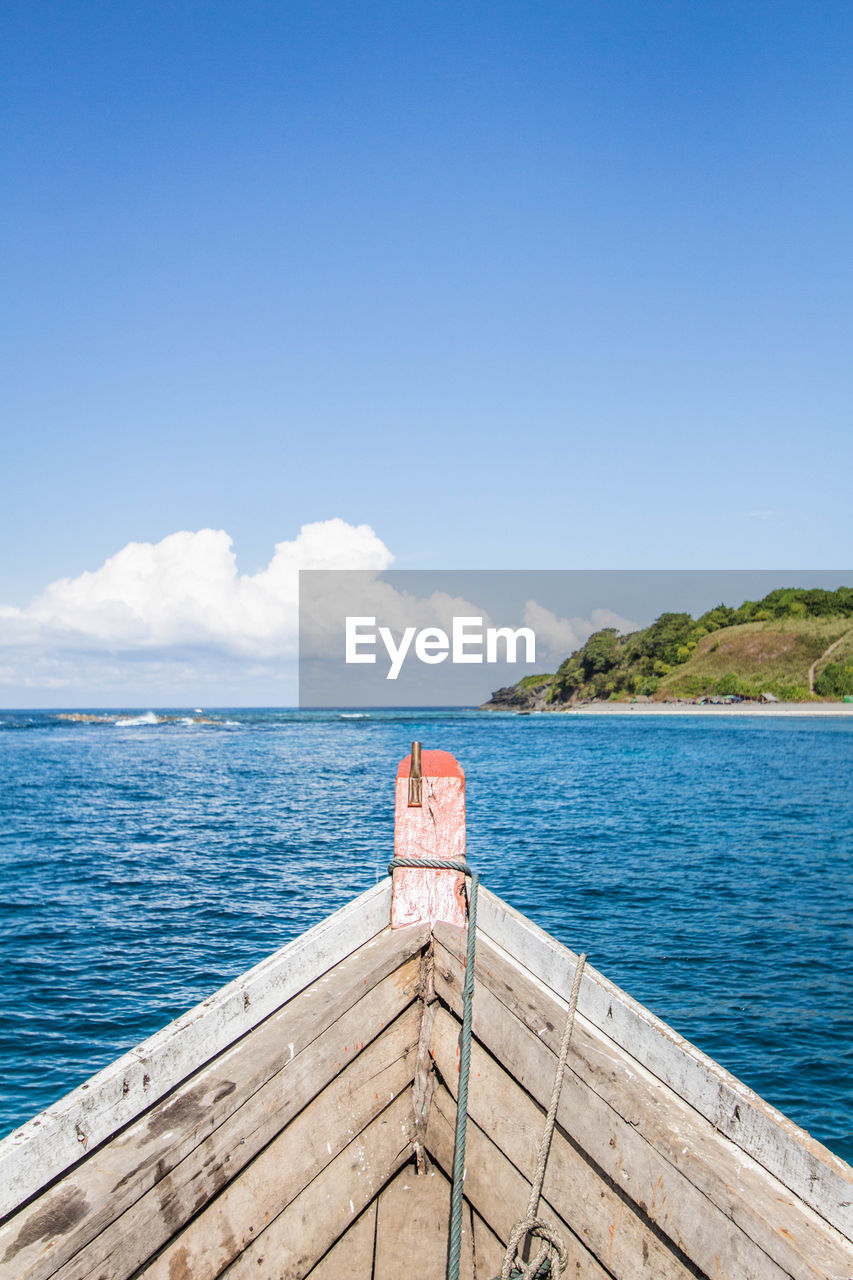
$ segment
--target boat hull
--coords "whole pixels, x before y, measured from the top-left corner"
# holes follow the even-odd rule
[[[189,1280],[398,1276],[407,1257],[422,1280],[444,1275],[456,1105],[466,930],[446,922],[391,929],[391,881],[385,881],[186,1015],[0,1144],[4,1223],[0,1228],[0,1280]],[[540,1212],[557,1229],[569,1254],[569,1275],[597,1280],[707,1276],[719,1280],[844,1280],[853,1275],[853,1170],[596,971],[586,966]],[[489,891],[480,889],[461,1274],[486,1280],[498,1274],[506,1241],[526,1204],[577,956]]]

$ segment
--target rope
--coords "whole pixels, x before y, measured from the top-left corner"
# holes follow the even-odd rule
[[[450,1223],[448,1249],[447,1280],[458,1280],[460,1269],[467,1119],[467,1104],[471,1054],[477,907],[479,877],[464,862],[451,860],[394,858],[389,865],[389,873],[398,868],[445,869],[458,871],[470,877],[466,965],[463,993],[463,1011],[452,1182]]]
[[[509,1239],[499,1280],[510,1280],[512,1276],[523,1280],[533,1280],[537,1277],[548,1276],[560,1280],[568,1263],[568,1254],[561,1239],[551,1226],[538,1216],[539,1205],[547,1160],[554,1129],[577,1006],[581,980],[587,957],[584,952],[579,957],[575,971],[565,1026],[559,1053],[557,1070],[542,1137],[539,1145],[530,1196],[525,1217],[515,1225]],[[522,1242],[527,1235],[540,1239],[542,1243],[531,1261],[525,1264],[521,1255]]]
[[[587,956],[582,952],[576,966],[552,1094],[540,1143],[525,1217],[516,1224],[510,1236],[499,1280],[560,1280],[568,1263],[568,1253],[560,1237],[550,1225],[537,1216],[545,1171],[558,1109],[583,972]],[[459,1280],[467,1120],[467,1103],[471,1053],[477,907],[479,877],[465,862],[456,860],[393,858],[388,867],[389,873],[402,868],[454,870],[470,877],[466,966],[463,994],[463,1012],[452,1185],[447,1280]],[[525,1263],[521,1256],[523,1239],[528,1235],[543,1241],[531,1262]]]

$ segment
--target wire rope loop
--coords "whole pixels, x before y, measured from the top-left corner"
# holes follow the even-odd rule
[[[429,858],[401,858],[395,857],[389,862],[388,867],[389,874],[395,870],[407,868],[416,869],[423,869],[454,870],[473,878],[473,873],[465,862],[460,860],[453,860]]]

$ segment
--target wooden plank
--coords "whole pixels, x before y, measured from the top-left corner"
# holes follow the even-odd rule
[[[181,1187],[190,1186],[209,1155],[208,1140],[231,1115],[246,1137],[219,1171],[224,1181],[233,1176],[348,1060],[395,1018],[418,993],[420,956],[405,957],[420,939],[418,930],[392,932],[389,928],[294,999],[188,1081],[0,1228],[0,1280],[8,1273],[18,1280],[43,1280],[95,1240],[85,1259],[91,1268],[111,1245],[105,1230],[173,1170],[180,1170],[148,1200],[158,1205],[167,1194],[176,1217],[172,1229],[191,1214],[195,1195],[182,1199]],[[156,1209],[145,1233],[156,1238],[166,1227]],[[83,1206],[82,1214],[67,1214],[68,1205]],[[215,1142],[227,1142],[227,1129]]]
[[[618,1193],[557,1129],[552,1140],[542,1192],[589,1249],[619,1280],[631,1280],[635,1277],[655,1277],[659,1280],[686,1280],[695,1274],[651,1228],[628,1199]],[[532,1182],[545,1113],[475,1040],[472,1049],[468,1114],[528,1181]],[[432,1045],[437,1068],[455,1098],[458,1079],[458,1021],[442,1009],[435,1018]],[[744,1275],[771,1280],[785,1280],[779,1268],[758,1271],[745,1267],[736,1272],[718,1271],[719,1280],[741,1280]]]
[[[474,1242],[474,1272],[475,1280],[495,1280],[500,1276],[506,1249],[505,1243],[500,1241],[483,1219],[477,1213],[472,1213],[472,1226]]]
[[[853,1253],[844,1238],[650,1073],[578,1015],[560,1109],[560,1123],[599,1166],[685,1254],[707,1269],[710,1256],[723,1274],[742,1275],[763,1266],[760,1257],[767,1254],[783,1273],[807,1280],[853,1272]],[[549,1099],[567,1005],[487,940],[478,940],[478,976],[474,1004],[474,1031],[486,1047],[544,1107]],[[436,991],[459,1011],[463,972],[461,959],[436,942]]]
[[[302,1280],[354,1219],[393,1175],[411,1159],[412,1116],[410,1095],[406,1092],[400,1095],[295,1198],[238,1257],[221,1276],[229,1280]],[[190,1273],[192,1280],[205,1280],[207,1273]]]
[[[139,1238],[144,1232],[137,1205],[124,1215],[114,1251],[98,1271],[110,1277],[127,1277],[139,1263],[139,1249],[143,1247],[144,1274],[152,1280],[173,1280],[173,1270],[183,1267],[194,1280],[218,1275],[312,1179],[338,1155],[392,1100],[402,1094],[411,1106],[408,1088],[411,1082],[419,1028],[419,1010],[414,1004],[366,1048],[223,1188],[228,1158],[238,1158],[242,1135],[251,1140],[251,1130],[228,1124],[226,1138],[212,1149],[192,1180],[175,1193],[159,1184],[152,1192],[155,1212],[158,1207],[169,1232],[169,1243],[152,1258],[157,1242]],[[175,1233],[175,1219],[189,1208],[197,1211],[192,1220]],[[93,1274],[76,1272],[73,1280],[94,1279]],[[61,1280],[72,1279],[61,1272]]]
[[[498,1238],[507,1240],[517,1220],[524,1216],[530,1193],[530,1184],[473,1120],[469,1120],[467,1127],[465,1184],[466,1196],[473,1210],[483,1218]],[[446,1173],[452,1169],[455,1132],[455,1102],[446,1088],[441,1085],[436,1091],[430,1111],[427,1133],[428,1152]],[[550,1204],[543,1199],[539,1212],[560,1234],[567,1249],[569,1260],[565,1275],[568,1280],[612,1280],[612,1276],[594,1257]]]
[[[395,791],[395,820],[394,853],[397,858],[465,860],[465,781],[462,769],[450,753],[436,750],[422,751],[422,805],[408,805],[410,757],[406,757],[399,765]],[[438,919],[464,927],[466,920],[465,879],[462,874],[449,870],[402,868],[394,871],[391,922],[394,929],[426,921],[432,926]]]
[[[450,1208],[450,1181],[438,1167],[434,1166],[425,1175],[419,1175],[409,1164],[392,1180],[379,1196],[374,1273],[374,1280],[402,1280],[401,1254],[404,1250],[419,1280],[446,1280]],[[461,1280],[474,1280],[472,1233],[470,1207],[466,1201],[463,1205],[460,1270]]]
[[[204,1063],[240,1038],[290,998],[381,931],[388,924],[390,909],[390,880],[384,880],[254,967],[119,1059],[0,1142],[0,1220],[155,1103]]]
[[[586,966],[579,999],[579,1011],[594,1025],[645,1066],[781,1182],[843,1234],[853,1240],[853,1169],[838,1157],[589,965]],[[577,956],[489,891],[481,888],[478,924],[483,933],[555,992],[569,994]]]
[[[227,1120],[206,1140],[79,1252],[54,1274],[54,1280],[83,1280],[127,1274],[168,1243],[222,1188],[239,1176],[241,1171],[322,1088],[328,1076],[335,1077],[341,1068],[341,1041],[335,1037],[350,1036],[353,1026],[344,1026],[363,1010],[357,1006],[284,1071]],[[419,1007],[412,1005],[386,1030],[386,1049],[397,1038],[405,1045],[415,1037]]]
[[[309,1280],[372,1280],[377,1209],[377,1203],[375,1199],[309,1273]]]

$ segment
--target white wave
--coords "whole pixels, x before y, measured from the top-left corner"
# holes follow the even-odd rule
[[[118,718],[115,722],[116,727],[135,727],[160,724],[160,720],[152,711],[148,711],[144,715],[133,717],[124,717]]]
[[[351,719],[366,718],[370,718],[367,713],[340,713],[339,718]]]

